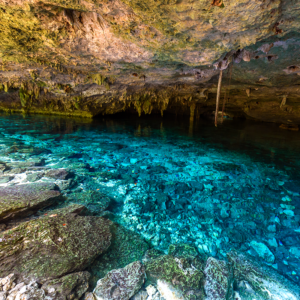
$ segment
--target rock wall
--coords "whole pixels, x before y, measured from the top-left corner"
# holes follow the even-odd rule
[[[218,73],[223,70],[223,86],[220,99],[225,99],[227,111],[232,113],[266,121],[293,124],[300,124],[299,103],[300,66],[299,49],[300,37],[299,33],[300,3],[295,0],[260,0],[256,1],[242,0],[191,0],[133,0],[74,0],[70,1],[56,0],[12,0],[0,0],[0,110],[10,112],[53,114],[92,117],[101,114],[110,114],[132,109],[139,114],[162,113],[167,109],[171,112],[190,111],[196,106],[200,114],[214,111]]]

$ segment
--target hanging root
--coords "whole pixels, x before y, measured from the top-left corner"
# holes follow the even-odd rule
[[[218,84],[217,94],[216,103],[215,118],[215,126],[217,127],[218,112],[219,108],[220,92],[221,92],[222,76],[222,70],[220,70],[220,72]]]
[[[225,108],[226,103],[227,99],[226,97],[227,93],[227,88],[228,90],[228,95],[227,97],[229,98],[230,89],[232,74],[233,60],[232,62],[229,69],[228,68],[229,76],[229,81],[227,86],[225,90],[225,93],[223,101],[222,114],[222,120],[223,120]]]

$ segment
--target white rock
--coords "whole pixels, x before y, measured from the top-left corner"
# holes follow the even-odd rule
[[[0,292],[0,300],[6,300],[7,299],[6,296],[6,292]]]
[[[152,285],[150,285],[146,287],[146,290],[149,296],[153,296],[155,293],[156,295],[157,289]]]
[[[158,280],[157,283],[157,287],[162,297],[166,300],[184,300],[184,298],[181,292],[170,284],[162,280]]]

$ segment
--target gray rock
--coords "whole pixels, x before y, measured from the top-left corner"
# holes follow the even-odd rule
[[[0,222],[6,221],[18,217],[24,217],[30,215],[34,212],[40,209],[52,205],[56,201],[63,199],[60,192],[54,189],[56,188],[55,184],[49,183],[34,183],[32,184],[16,185],[12,187],[0,188]]]
[[[265,244],[260,242],[254,241],[253,240],[250,244],[250,249],[249,254],[253,256],[257,256],[269,263],[273,263],[275,259],[275,257],[273,254]]]
[[[207,296],[206,300],[220,300],[231,299],[230,296],[232,293],[232,278],[229,267],[225,261],[220,261],[212,257],[208,258],[204,272],[206,279],[204,287]]]
[[[6,276],[11,273],[14,273],[20,277],[44,283],[49,280],[55,279],[61,277],[66,274],[83,270],[89,266],[94,259],[108,249],[110,245],[111,236],[110,227],[113,222],[99,217],[83,217],[73,214],[61,214],[57,213],[49,216],[25,222],[14,228],[0,233],[0,277]]]
[[[45,172],[45,176],[51,178],[62,180],[66,180],[71,177],[71,175],[67,170],[63,169],[51,169]]]
[[[90,273],[85,271],[83,272],[72,273],[57,279],[50,280],[43,284],[41,288],[45,291],[47,295],[57,300],[74,299],[80,299],[82,295],[86,292],[89,286],[88,282],[90,277]]]
[[[239,294],[241,295],[241,299],[246,300],[250,300],[254,299],[259,300],[296,300],[300,299],[300,290],[299,286],[293,284],[284,277],[279,274],[272,268],[266,266],[262,267],[260,263],[249,257],[243,254],[233,251],[227,254],[228,260],[232,266],[234,271],[234,276]]]
[[[132,296],[136,294],[141,287],[144,282],[145,278],[145,269],[141,262],[137,261],[130,264],[124,268],[111,271],[102,279],[99,280],[95,289],[93,293],[96,299],[97,300],[129,300]]]

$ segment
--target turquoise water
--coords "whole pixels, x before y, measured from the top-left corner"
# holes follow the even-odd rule
[[[36,168],[24,170],[7,182],[0,182],[0,187],[31,181],[48,181],[39,170],[46,168],[66,168],[75,174],[74,179],[58,183],[68,200],[66,202],[84,203],[93,215],[101,214],[96,201],[91,204],[85,194],[100,192],[106,194],[111,200],[109,217],[144,237],[155,248],[166,252],[170,243],[186,243],[195,245],[200,253],[226,259],[226,253],[233,248],[254,256],[263,263],[271,266],[295,282],[300,281],[300,161],[299,156],[300,144],[299,133],[280,130],[277,125],[248,121],[228,120],[215,129],[212,121],[196,121],[192,126],[186,118],[152,116],[139,118],[135,115],[107,117],[92,121],[39,116],[0,115],[0,162],[36,162]]]

